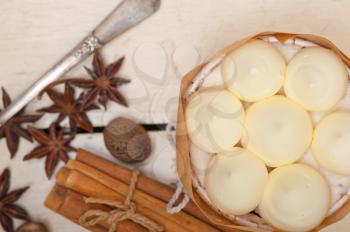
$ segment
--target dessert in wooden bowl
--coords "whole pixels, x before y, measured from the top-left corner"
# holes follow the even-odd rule
[[[178,116],[177,135],[177,165],[181,180],[188,194],[210,220],[217,224],[244,231],[305,231],[318,230],[341,219],[348,213],[350,204],[348,200],[350,193],[350,117],[349,58],[328,40],[319,36],[266,32],[245,39],[222,50],[185,76],[182,82]]]

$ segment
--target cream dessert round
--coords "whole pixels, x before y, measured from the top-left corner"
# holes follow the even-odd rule
[[[276,47],[262,40],[254,40],[249,42],[238,48],[226,56],[221,65],[221,69],[222,77],[226,87],[242,100],[249,102],[254,102],[273,95],[277,93],[282,88],[285,77],[286,62],[283,56]]]
[[[259,211],[261,216],[272,225],[282,231],[310,231],[321,223],[326,216],[330,205],[330,189],[325,179],[315,170],[308,166],[300,164],[293,164],[274,169],[269,175],[268,181],[265,187],[262,199],[259,205]]]
[[[186,120],[187,130],[191,141],[201,149],[209,153],[214,153],[232,150],[234,146],[238,143],[242,136],[244,117],[244,110],[240,101],[230,92],[221,88],[208,88],[200,91],[191,98],[187,106],[185,116],[186,114]]]
[[[328,49],[320,47],[309,47],[301,50],[294,56],[287,66],[286,79],[284,86],[284,90],[287,96],[301,105],[306,109],[312,111],[325,111],[330,109],[336,105],[337,103],[345,94],[348,83],[348,75],[346,66],[338,56],[332,51]]]
[[[214,157],[209,164],[205,179],[205,187],[210,199],[214,204],[216,206],[225,213],[235,215],[244,215],[254,210],[258,205],[261,199],[264,187],[267,181],[268,175],[267,169],[262,160],[247,150],[240,148],[235,148],[230,152],[220,153],[215,156]]]
[[[299,106],[285,97],[284,96],[276,95],[251,105],[246,111],[245,132],[242,141],[243,146],[255,153],[270,167],[277,167],[295,162],[303,155],[311,143],[313,130],[311,118],[308,113]]]
[[[330,114],[324,118],[320,122],[315,129],[314,134],[312,145],[312,152],[315,158],[321,166],[330,171],[343,175],[350,175],[350,112],[346,111],[338,111]]]

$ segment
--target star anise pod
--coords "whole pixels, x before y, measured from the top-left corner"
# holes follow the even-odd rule
[[[35,148],[28,154],[24,157],[24,161],[32,159],[40,159],[46,157],[45,168],[46,175],[50,179],[60,159],[66,163],[69,161],[68,152],[76,150],[71,145],[70,147],[70,142],[75,138],[75,132],[71,133],[67,136],[64,136],[63,129],[57,127],[56,123],[52,123],[48,129],[48,133],[43,130],[37,129],[33,127],[29,127],[30,132],[34,138],[39,144],[36,148]]]
[[[10,119],[3,125],[0,128],[0,138],[6,137],[7,146],[10,152],[12,158],[14,157],[18,149],[20,137],[21,137],[31,142],[33,141],[30,133],[26,129],[22,127],[22,124],[27,123],[33,123],[39,120],[43,115],[24,115],[25,107],[14,116]],[[2,94],[3,92],[2,99],[5,110],[11,103],[11,100],[8,94],[4,88],[2,88]]]
[[[98,97],[98,102],[106,108],[108,100],[111,100],[117,103],[127,107],[128,105],[126,100],[124,96],[119,92],[118,87],[125,84],[129,83],[131,81],[126,79],[116,76],[121,68],[124,61],[124,57],[119,59],[115,62],[110,64],[106,67],[105,63],[103,59],[99,50],[95,53],[92,64],[93,68],[92,70],[86,67],[85,68],[91,78],[92,79],[71,79],[67,80],[75,86],[88,90],[87,93],[83,99],[84,103],[88,105],[94,103]]]
[[[88,117],[86,113],[91,110],[98,109],[99,107],[92,103],[88,105],[83,103],[83,97],[86,95],[82,94],[77,100],[75,97],[75,91],[73,87],[66,81],[65,86],[64,94],[60,93],[53,89],[48,89],[46,93],[47,93],[49,97],[54,103],[54,104],[48,107],[42,108],[38,110],[38,112],[59,113],[59,115],[56,121],[57,124],[61,123],[68,116],[70,126],[73,130],[79,127],[91,133],[93,130],[92,124]]]
[[[15,204],[15,203],[29,187],[22,188],[9,192],[10,184],[10,171],[6,168],[2,174],[1,173],[0,180],[0,222],[3,229],[7,232],[13,232],[14,228],[13,219],[19,219],[28,221],[29,217],[28,213],[21,207]]]

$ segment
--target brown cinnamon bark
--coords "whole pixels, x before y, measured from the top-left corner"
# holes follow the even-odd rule
[[[77,170],[70,170],[66,168],[62,168],[57,176],[57,184],[73,190],[90,197],[112,200],[123,202],[129,189],[129,186],[106,175],[92,168],[77,161],[71,161],[68,165],[69,167],[73,167]],[[180,213],[175,215],[169,215],[165,213],[165,204],[162,202],[136,189],[132,200],[136,203],[138,212],[163,225],[167,231],[217,231],[216,229],[203,222],[196,219],[184,213]]]
[[[115,164],[80,148],[77,152],[76,160],[93,167],[102,172],[112,177],[121,181],[126,184],[129,184],[131,179],[132,174],[130,170],[117,164]],[[164,202],[168,202],[171,198],[175,190],[171,187],[167,185],[154,180],[143,175],[140,175],[136,186],[138,189]],[[198,208],[193,202],[189,202],[183,210],[191,215],[196,217],[201,220],[206,220],[206,217],[202,214]]]
[[[129,184],[132,176],[131,171],[128,169],[119,165],[106,160],[94,154],[82,149],[78,149],[76,157],[76,160],[81,162],[94,168],[126,184]],[[164,202],[168,202],[171,198],[175,190],[169,186],[142,175],[140,175],[136,184],[136,188]],[[193,203],[191,203],[187,206],[185,211],[191,214],[197,214],[198,209],[195,209]]]
[[[67,189],[61,186],[55,185],[47,197],[44,204],[46,207],[75,223],[79,225],[78,221],[81,216],[87,211],[91,209],[97,209],[91,206],[86,204],[83,196],[73,191]],[[92,227],[84,227],[88,230],[94,232],[105,232],[108,230],[100,226],[94,226]],[[125,229],[125,227],[120,225],[119,229]]]
[[[101,157],[83,149],[78,149],[77,151],[76,160],[81,162],[94,168],[128,185],[130,182],[132,175],[131,171],[128,169],[119,165],[106,160]],[[160,200],[164,202],[168,202],[171,198],[175,191],[172,187],[147,177],[143,175],[140,175],[136,184],[136,188],[151,196]],[[183,210],[183,211],[196,218],[211,225],[216,228],[222,231],[229,232],[238,232],[241,230],[230,229],[216,225],[212,224],[208,219],[192,201],[190,201]]]

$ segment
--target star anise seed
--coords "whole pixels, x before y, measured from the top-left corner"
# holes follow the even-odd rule
[[[68,152],[76,150],[71,145],[70,147],[70,143],[74,138],[76,133],[72,133],[67,136],[64,136],[63,129],[57,127],[55,123],[52,123],[49,128],[47,134],[44,130],[40,130],[33,127],[29,127],[30,132],[34,138],[39,144],[36,148],[35,148],[28,154],[24,157],[24,161],[32,159],[40,159],[46,157],[45,166],[45,171],[48,178],[50,179],[60,159],[66,163],[69,161]]]
[[[25,107],[14,116],[10,119],[3,125],[0,128],[0,138],[6,138],[6,143],[11,155],[11,159],[14,157],[18,150],[20,137],[32,142],[32,137],[28,130],[22,127],[22,124],[27,123],[33,123],[39,120],[43,115],[24,115]],[[5,110],[11,103],[11,100],[8,94],[4,88],[2,88],[2,94],[3,92],[2,99]]]
[[[26,210],[19,206],[14,203],[22,196],[22,194],[30,188],[28,187],[22,188],[9,192],[10,184],[10,171],[6,168],[0,176],[0,223],[3,229],[7,232],[14,232],[14,226],[13,219],[19,219],[29,221],[29,215]]]
[[[62,94],[53,89],[48,89],[47,93],[49,97],[54,103],[54,104],[48,107],[42,108],[38,110],[38,112],[55,113],[59,113],[58,117],[56,121],[57,124],[61,123],[68,116],[71,129],[73,130],[79,127],[91,133],[93,130],[92,124],[87,115],[86,112],[95,109],[100,108],[94,104],[84,104],[82,100],[85,95],[83,94],[77,99],[75,99],[75,91],[73,87],[66,81],[65,86],[64,94]]]
[[[124,61],[124,57],[120,58],[116,62],[112,63],[106,67],[103,59],[99,50],[95,54],[92,62],[93,70],[86,67],[85,68],[91,79],[82,79],[77,78],[68,80],[71,84],[80,88],[88,89],[87,93],[84,98],[84,103],[88,105],[94,103],[97,98],[99,103],[106,109],[108,101],[109,99],[117,103],[127,107],[128,105],[126,100],[124,96],[119,92],[118,87],[125,84],[129,83],[131,81],[117,76],[116,75],[121,68]]]

